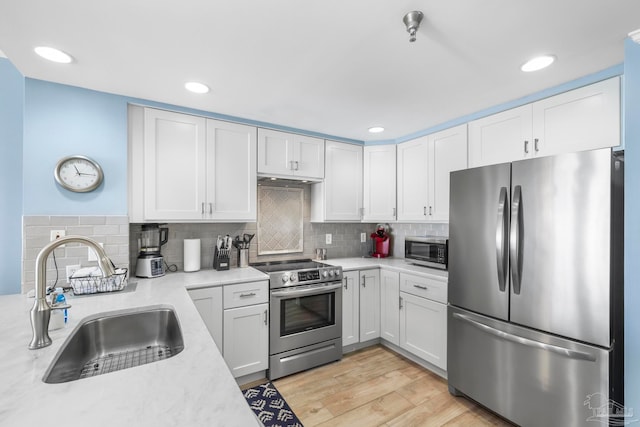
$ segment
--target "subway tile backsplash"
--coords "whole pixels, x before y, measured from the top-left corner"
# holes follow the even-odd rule
[[[127,216],[23,216],[23,234],[22,279],[21,290],[24,294],[35,287],[35,264],[36,258],[41,249],[50,242],[50,234],[52,230],[64,230],[66,235],[80,235],[89,237],[103,244],[106,252],[117,267],[129,268],[129,222]],[[90,266],[98,263],[88,261],[88,250],[86,246],[78,244],[69,244],[54,250],[55,260],[53,254],[47,259],[47,286],[55,285],[57,279],[58,285],[66,285],[66,266],[73,265]]]

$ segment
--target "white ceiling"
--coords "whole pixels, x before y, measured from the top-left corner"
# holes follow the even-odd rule
[[[623,62],[623,42],[628,33],[640,27],[640,0],[319,0],[185,0],[181,1],[131,0],[90,1],[84,0],[0,0],[0,49],[25,76],[192,108],[357,140],[395,139],[616,65]],[[64,50],[76,59],[69,65],[50,63],[33,54],[33,47],[44,44]],[[529,58],[540,53],[554,53],[559,59],[550,68],[536,73],[523,74],[518,68]],[[425,15],[415,43],[410,43],[401,17],[411,10],[421,10]],[[197,95],[184,91],[184,82],[192,80],[203,82],[213,89],[207,95]],[[373,125],[385,126],[386,132],[373,136],[366,131]]]

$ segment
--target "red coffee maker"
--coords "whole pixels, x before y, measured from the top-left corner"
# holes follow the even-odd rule
[[[373,241],[373,250],[372,257],[380,258],[384,258],[389,256],[390,239],[389,230],[389,224],[377,224],[375,232],[370,235]]]

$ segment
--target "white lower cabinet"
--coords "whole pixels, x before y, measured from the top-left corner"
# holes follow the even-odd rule
[[[399,345],[400,327],[399,309],[400,295],[399,287],[400,285],[399,273],[382,269],[380,274],[381,288],[380,286],[381,300],[381,338],[395,345]]]
[[[222,286],[196,289],[189,290],[188,292],[214,341],[221,353],[223,353],[223,309]]]
[[[428,362],[446,371],[447,346],[446,282],[442,281],[429,279],[425,277],[400,273],[400,347]]]
[[[343,312],[342,321],[343,325],[342,334],[343,346],[355,344],[359,342],[359,311],[360,307],[359,276],[359,271],[349,271],[343,273],[343,285],[342,298]]]
[[[372,269],[368,270],[360,271],[360,326],[360,342],[363,342],[380,337],[380,269]]]
[[[234,377],[239,377],[260,371],[268,369],[268,315],[268,303],[254,305],[224,310],[224,358]]]
[[[258,281],[188,290],[189,294],[234,377],[236,378],[266,370],[268,369],[269,313],[268,298],[268,281]]]

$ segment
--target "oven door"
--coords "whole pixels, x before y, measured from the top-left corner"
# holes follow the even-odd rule
[[[327,284],[306,285],[272,290],[270,296],[270,354],[275,354],[342,337],[342,282],[332,282]]]

